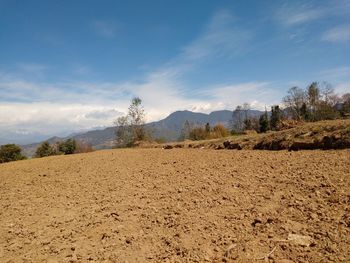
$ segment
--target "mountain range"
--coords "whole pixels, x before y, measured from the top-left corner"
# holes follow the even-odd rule
[[[180,136],[185,122],[188,121],[193,126],[199,126],[208,123],[213,126],[219,123],[229,127],[232,120],[233,111],[223,110],[211,112],[210,114],[187,111],[185,111],[177,111],[172,113],[164,119],[155,122],[147,123],[145,126],[147,130],[151,133],[153,138],[158,138],[168,142],[178,140]],[[53,137],[46,140],[51,144],[70,138],[90,143],[95,150],[112,148],[114,146],[115,138],[115,133],[116,127],[110,127],[100,130],[92,130],[87,132],[70,135],[66,137]],[[23,153],[28,156],[32,156],[37,148],[42,142],[32,143],[33,144],[22,145]],[[254,117],[259,117],[263,112],[256,110],[249,110],[249,116]]]

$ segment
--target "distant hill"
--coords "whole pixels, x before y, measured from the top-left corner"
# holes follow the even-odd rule
[[[212,127],[219,122],[228,127],[230,122],[232,119],[232,111],[226,110],[212,112],[209,114],[186,111],[177,111],[172,113],[164,119],[146,124],[146,128],[151,132],[154,138],[161,138],[169,142],[177,140],[180,136],[183,126],[186,121],[190,122],[194,126],[204,125],[208,122]],[[75,134],[63,138],[53,137],[48,139],[49,143],[55,143],[70,138],[90,143],[94,149],[107,149],[113,147],[115,138],[115,127],[110,127],[100,130],[94,130],[83,133]],[[28,156],[32,156],[37,148],[41,143],[42,142],[36,143],[21,146],[24,153]],[[249,115],[253,117],[257,117],[261,115],[262,111],[250,110]]]

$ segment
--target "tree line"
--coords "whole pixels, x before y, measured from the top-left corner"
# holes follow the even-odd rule
[[[72,139],[68,139],[62,141],[51,144],[47,141],[40,144],[37,148],[33,157],[35,158],[39,158],[57,155],[66,155],[80,153],[89,152],[93,151],[91,144],[85,142],[79,141]],[[0,146],[0,163],[4,163],[7,162],[28,159],[22,153],[22,149],[18,145],[14,144],[8,144]]]
[[[203,126],[194,125],[188,120],[184,122],[179,141],[188,140],[198,140],[211,139],[225,137],[229,135],[240,134],[248,130],[263,133],[269,130],[277,131],[291,127],[301,122],[308,122],[333,119],[345,117],[350,114],[350,92],[341,96],[335,93],[331,85],[324,82],[323,83],[313,82],[304,89],[297,87],[293,87],[288,90],[286,95],[282,100],[281,105],[272,105],[269,112],[266,108],[264,113],[254,117],[251,113],[251,106],[247,103],[237,106],[233,112],[230,125],[227,127],[219,123],[212,128],[208,122]],[[152,137],[150,131],[145,129],[145,112],[140,98],[134,98],[131,102],[126,116],[119,117],[116,122],[116,143],[117,147],[132,147],[144,140],[155,141]]]
[[[269,130],[273,130],[276,131],[291,127],[291,125],[303,122],[310,122],[349,117],[350,113],[350,93],[346,93],[341,96],[335,93],[331,85],[327,83],[323,83],[313,82],[304,89],[297,87],[293,87],[288,90],[286,95],[282,100],[281,106],[279,105],[272,105],[269,113],[266,108],[264,113],[258,117],[250,115],[250,106],[247,102],[241,106],[237,106],[233,113],[232,123],[231,128],[231,134],[241,133],[245,130],[255,130],[258,132],[265,132]]]

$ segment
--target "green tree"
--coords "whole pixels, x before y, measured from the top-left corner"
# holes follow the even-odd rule
[[[279,107],[279,105],[275,105],[271,107],[271,113],[270,126],[272,130],[278,130],[278,126],[281,120],[281,111]]]
[[[8,144],[0,146],[0,163],[2,163],[20,160],[26,159],[26,157],[21,154],[21,148],[18,146],[14,144]]]
[[[259,121],[259,130],[261,133],[265,133],[268,129],[269,124],[267,111],[265,109],[265,113],[260,116]]]
[[[39,158],[44,157],[55,155],[56,153],[52,146],[48,143],[50,142],[45,141],[38,147],[35,153],[35,157]]]
[[[58,147],[59,151],[65,154],[74,154],[74,153],[76,149],[76,141],[73,139],[67,139],[67,140],[60,143],[59,143]]]

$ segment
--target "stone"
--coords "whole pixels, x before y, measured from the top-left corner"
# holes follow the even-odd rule
[[[290,234],[292,233],[288,234],[288,238],[287,239],[293,243],[297,245],[299,245],[305,247],[309,247],[312,242],[312,238],[309,236],[305,236],[297,234]]]

